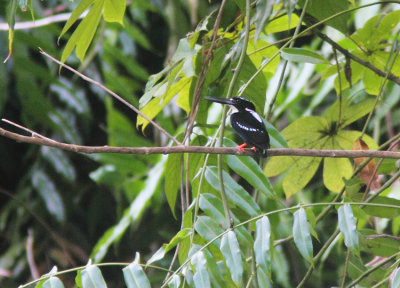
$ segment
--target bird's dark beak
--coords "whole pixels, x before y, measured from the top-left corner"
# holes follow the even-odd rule
[[[224,104],[233,105],[233,101],[230,99],[220,97],[216,97],[206,96],[205,99],[213,102]]]

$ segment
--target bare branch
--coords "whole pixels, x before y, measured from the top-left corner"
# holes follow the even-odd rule
[[[59,22],[63,22],[67,21],[70,17],[72,13],[62,13],[58,14],[47,17],[40,19],[34,20],[36,21],[19,22],[15,23],[14,28],[14,30],[32,29],[35,28],[48,25]],[[7,23],[0,23],[0,31],[8,31],[9,29],[9,24]],[[88,11],[84,11],[79,17],[79,19],[83,18],[87,15]]]
[[[116,99],[125,105],[136,113],[141,116],[150,123],[157,129],[163,133],[178,145],[182,145],[182,143],[178,141],[175,137],[170,134],[163,128],[157,123],[144,114],[137,108],[117,94],[102,84],[98,82],[79,72],[71,67],[60,61],[48,54],[40,48],[39,47],[41,55],[42,54],[63,67],[71,71],[80,77],[84,80],[95,85],[99,87],[108,93]]]
[[[171,147],[121,147],[99,146],[87,146],[63,143],[47,138],[41,138],[35,137],[36,133],[31,136],[25,136],[0,128],[0,135],[14,140],[18,142],[34,144],[58,148],[64,150],[87,154],[100,153],[138,154],[161,154],[184,153],[197,153],[220,154],[226,154],[242,156],[254,156],[255,154],[250,148],[243,152],[235,147],[215,147],[193,146],[186,146],[182,145]],[[366,157],[385,158],[400,159],[400,152],[369,150],[323,150],[303,149],[281,148],[268,149],[269,157],[278,156],[300,156],[319,157],[342,158],[351,158]]]

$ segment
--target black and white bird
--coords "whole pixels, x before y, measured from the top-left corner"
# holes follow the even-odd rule
[[[267,153],[266,149],[270,149],[270,141],[268,133],[262,118],[255,110],[255,107],[253,103],[247,99],[242,97],[224,98],[206,96],[205,99],[214,102],[231,105],[236,111],[231,114],[230,121],[232,127],[245,143],[236,147],[244,151],[245,146],[249,145],[253,147],[251,149],[257,152],[263,157],[267,157]]]

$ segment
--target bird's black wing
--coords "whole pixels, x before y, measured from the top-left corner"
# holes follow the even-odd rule
[[[263,121],[259,115],[254,111],[247,110],[249,111],[242,111],[231,114],[231,119],[230,121],[233,128],[246,143],[260,149],[268,149],[270,140],[265,126]]]

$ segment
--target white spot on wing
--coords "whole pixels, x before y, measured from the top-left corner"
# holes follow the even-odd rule
[[[263,123],[263,121],[260,115],[256,112],[250,109],[246,108],[245,110],[252,114],[252,115],[258,122]]]

